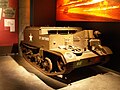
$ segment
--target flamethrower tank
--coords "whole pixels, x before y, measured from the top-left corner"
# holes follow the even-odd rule
[[[30,27],[26,27],[24,31],[24,39],[21,43],[21,49],[23,57],[31,64],[43,73],[47,75],[61,75],[65,74],[70,73],[73,69],[82,67],[87,66],[99,64],[103,64],[107,62],[108,60],[108,56],[113,53],[112,52],[108,47],[104,46],[101,45],[101,43],[100,39],[95,38],[95,35],[99,34],[99,31],[89,30],[82,30],[82,28],[78,27],[32,27],[28,26]]]

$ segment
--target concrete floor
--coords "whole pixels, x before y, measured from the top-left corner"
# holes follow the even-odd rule
[[[1,57],[0,58],[0,90],[53,90],[53,88],[52,88],[47,85],[35,75],[33,73],[29,73],[26,69],[19,65],[9,56],[3,56]]]
[[[90,77],[82,80],[78,81],[72,83],[66,87],[59,89],[60,90],[120,90],[120,75],[118,75],[114,73],[109,72],[104,74],[99,74],[95,76]]]

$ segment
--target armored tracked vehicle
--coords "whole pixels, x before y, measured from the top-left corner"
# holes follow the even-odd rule
[[[28,62],[38,69],[43,73],[47,75],[61,75],[65,74],[70,73],[73,69],[91,65],[102,64],[108,61],[108,56],[113,53],[112,52],[109,48],[105,46],[101,46],[101,42],[99,38],[98,40],[96,37],[100,32],[99,31],[89,30],[82,30],[82,28],[78,27],[32,27],[28,26],[30,27],[26,27],[24,31],[24,39],[21,43],[21,48],[23,56]]]

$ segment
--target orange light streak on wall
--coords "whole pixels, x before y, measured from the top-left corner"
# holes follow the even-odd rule
[[[116,21],[120,21],[120,16],[119,18],[120,12],[120,1],[115,1],[105,0],[57,0],[56,18],[57,21],[114,21],[114,22]],[[91,20],[91,18],[95,18],[93,19]],[[61,1],[61,3],[59,2]]]

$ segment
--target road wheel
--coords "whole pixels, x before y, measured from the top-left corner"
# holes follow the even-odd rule
[[[40,66],[42,70],[47,72],[51,72],[52,68],[52,64],[51,60],[47,57],[43,60],[42,59]]]

